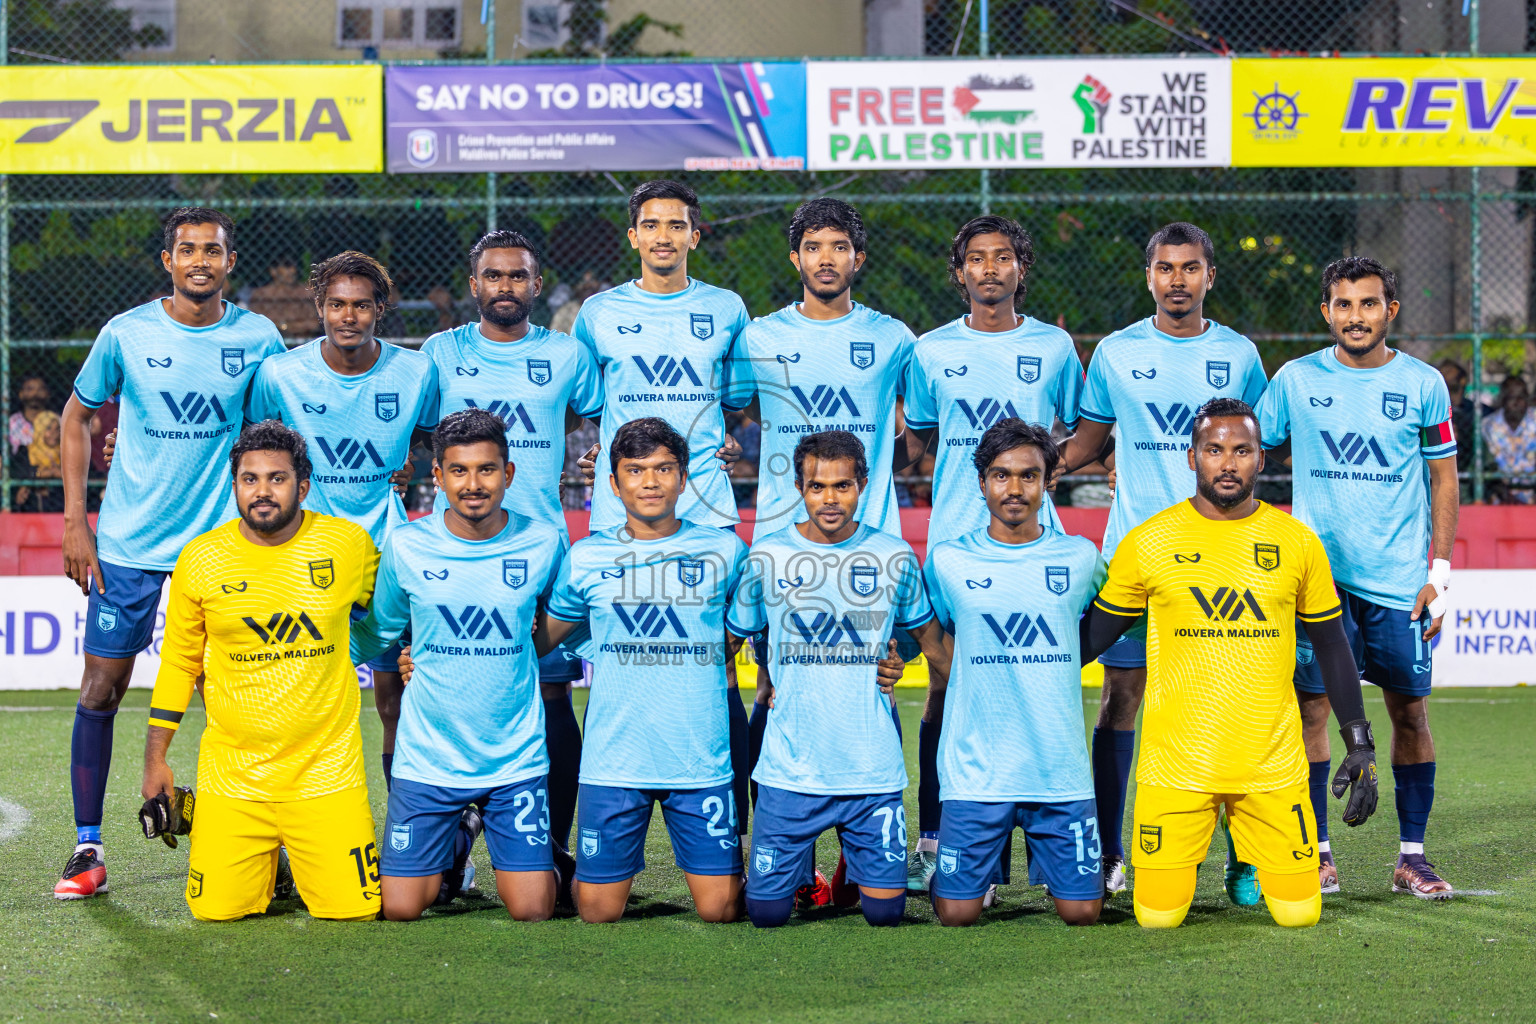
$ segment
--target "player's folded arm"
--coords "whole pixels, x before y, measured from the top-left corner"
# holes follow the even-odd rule
[[[1101,595],[1094,599],[1080,621],[1079,635],[1081,664],[1085,665],[1095,660],[1132,627],[1144,612],[1144,608],[1127,608],[1107,602]]]

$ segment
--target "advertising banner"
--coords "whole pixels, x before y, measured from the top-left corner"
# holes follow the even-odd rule
[[[737,64],[643,64],[390,67],[385,76],[388,168],[391,173],[559,170],[799,170],[805,166],[805,69],[801,63],[753,62]]]
[[[1432,639],[1434,686],[1475,686],[1536,684],[1536,570],[1458,570],[1446,596],[1449,606],[1440,635]]]
[[[123,67],[0,67],[0,173],[340,172],[376,172],[382,170],[382,70],[377,66],[165,66]]]
[[[807,150],[810,169],[1186,166],[1223,166],[1229,162],[1231,62],[1224,59],[1071,59],[810,62],[807,66]]]
[[[1411,58],[1341,59],[1237,59],[1233,68],[1232,155],[1234,166],[1474,166],[1527,165],[1536,163],[1536,63],[1529,60]]]

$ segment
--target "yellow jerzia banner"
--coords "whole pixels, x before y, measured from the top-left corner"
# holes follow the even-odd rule
[[[383,129],[382,68],[376,65],[340,66],[237,66],[171,65],[120,67],[0,67],[0,173],[325,172],[381,172]]]
[[[1338,59],[1238,59],[1233,64],[1233,166],[1491,166],[1536,164],[1536,59],[1342,58]]]

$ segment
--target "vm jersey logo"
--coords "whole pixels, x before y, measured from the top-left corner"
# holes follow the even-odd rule
[[[485,402],[465,397],[464,401],[467,408],[480,408],[502,419],[509,431],[520,427],[528,434],[538,433],[522,402],[514,404],[504,400],[493,400]]]
[[[1360,466],[1366,464],[1368,460],[1373,459],[1385,469],[1389,464],[1377,440],[1373,437],[1353,432],[1346,433],[1336,439],[1329,431],[1318,431],[1324,443],[1335,462],[1346,465]]]
[[[170,392],[162,391],[160,395],[177,424],[200,425],[206,423],[212,418],[218,422],[225,422],[228,418],[217,396],[204,394],[193,391],[186,392],[179,400]]]
[[[1010,400],[1000,403],[992,398],[983,398],[973,405],[965,399],[957,399],[956,404],[967,418],[973,430],[982,431],[989,429],[1000,420],[1006,418],[1021,418]]]
[[[1239,622],[1247,609],[1258,622],[1267,621],[1267,617],[1251,591],[1245,588],[1240,590],[1235,587],[1220,587],[1208,596],[1200,587],[1191,586],[1190,591],[1208,619],[1229,622]]]
[[[442,604],[436,606],[445,624],[457,639],[482,640],[487,638],[494,629],[505,640],[512,639],[513,634],[499,610],[494,607],[487,609],[471,605],[466,606],[456,615],[450,607]]]
[[[365,439],[361,441],[345,437],[333,441],[317,434],[315,441],[333,468],[351,470],[361,469],[370,462],[376,468],[384,468],[384,461],[370,441]]]
[[[1037,641],[1053,647],[1060,645],[1043,616],[1034,616],[1021,612],[1015,612],[1001,619],[989,613],[982,613],[981,618],[1004,647],[1026,648],[1033,647]]]
[[[835,388],[830,385],[817,385],[808,395],[800,386],[796,385],[790,389],[808,417],[825,419],[835,417],[842,411],[852,418],[860,418],[861,414],[858,407],[845,388]]]
[[[667,634],[669,630],[682,640],[688,636],[672,606],[643,602],[629,609],[617,602],[612,602],[612,608],[631,636],[646,638],[658,638]]]
[[[323,641],[323,635],[306,613],[302,611],[296,615],[280,611],[272,613],[263,624],[250,616],[243,617],[242,621],[254,632],[263,644],[292,644],[300,640],[306,633],[313,641]]]
[[[685,356],[680,360],[665,354],[658,357],[648,365],[643,356],[637,355],[631,356],[649,384],[654,386],[671,387],[678,386],[685,377],[696,387],[703,387],[702,381]]]
[[[1160,409],[1156,403],[1147,402],[1146,407],[1160,430],[1167,436],[1185,436],[1189,434],[1193,418],[1193,410],[1185,403],[1173,403],[1165,409]]]
[[[808,624],[798,612],[790,612],[790,622],[806,643],[817,643],[827,645],[834,645],[845,642],[862,646],[865,642],[855,628],[848,615],[838,615],[820,610]]]

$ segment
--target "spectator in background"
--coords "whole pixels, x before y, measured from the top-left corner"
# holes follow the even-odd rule
[[[560,221],[550,234],[546,262],[556,273],[559,281],[547,296],[551,312],[550,329],[570,333],[583,301],[593,295],[613,287],[613,278],[626,247],[624,234],[610,221],[591,215],[582,215]]]
[[[37,418],[49,409],[52,399],[51,392],[45,379],[39,375],[33,374],[22,377],[17,392],[17,411],[10,416],[8,427],[10,454],[13,458],[25,454],[20,450],[32,442]]]
[[[91,465],[95,476],[103,477],[107,475],[110,464],[105,453],[105,446],[109,436],[115,433],[118,423],[120,408],[119,401],[114,397],[107,400],[91,415],[90,426],[92,439],[90,453]]]
[[[33,437],[26,450],[29,471],[28,476],[33,479],[57,481],[62,479],[61,422],[58,414],[43,410],[33,421]],[[62,486],[55,485],[34,487],[26,486],[17,488],[15,505],[18,511],[41,512],[62,512],[64,505]]]
[[[1489,453],[1496,463],[1503,480],[1490,488],[1490,497],[1497,504],[1533,504],[1533,489],[1536,485],[1536,415],[1530,408],[1528,385],[1520,375],[1511,373],[1500,386],[1498,411],[1483,420],[1483,435]]]
[[[298,268],[295,260],[287,256],[279,256],[269,268],[269,283],[251,290],[247,302],[249,309],[270,319],[285,338],[311,339],[318,332],[318,322],[313,297],[308,287],[298,280]]]
[[[1469,378],[1467,371],[1458,361],[1446,359],[1439,363],[1437,368],[1445,381],[1449,392],[1453,431],[1458,441],[1458,471],[1468,470],[1473,456],[1473,439],[1475,435],[1474,403],[1466,394]]]

